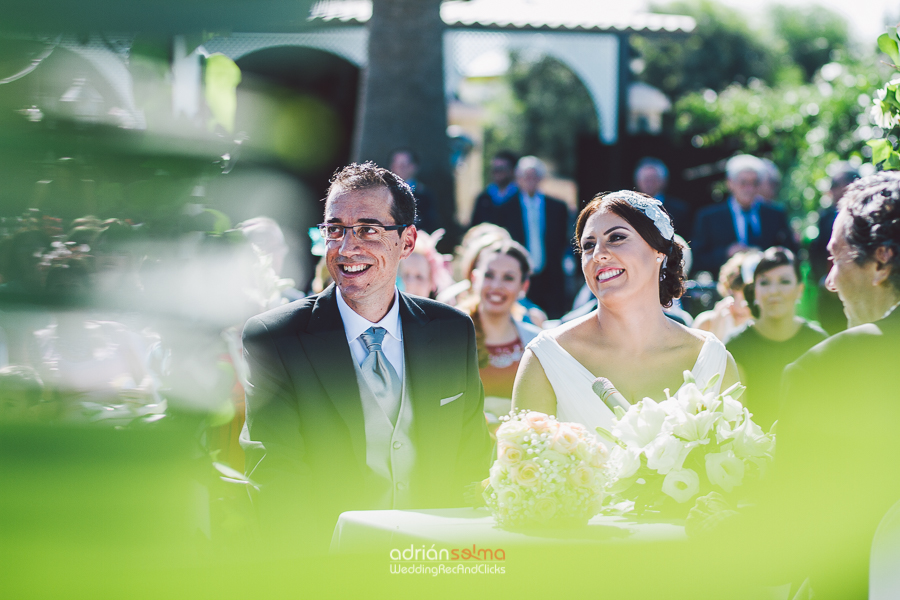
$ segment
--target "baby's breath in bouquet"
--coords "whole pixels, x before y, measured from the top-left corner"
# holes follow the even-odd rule
[[[582,425],[574,423],[560,423],[553,417],[537,412],[522,411],[518,414],[503,418],[504,422],[497,431],[498,458],[490,470],[490,477],[484,491],[484,497],[488,507],[492,510],[499,525],[509,527],[583,524],[600,511],[605,489],[609,481],[607,465],[608,453],[605,446]]]

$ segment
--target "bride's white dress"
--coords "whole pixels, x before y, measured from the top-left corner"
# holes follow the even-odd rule
[[[527,345],[539,360],[557,398],[557,419],[562,422],[577,422],[587,427],[592,431],[598,426],[608,429],[612,429],[614,416],[612,412],[592,390],[592,385],[595,379],[603,374],[594,375],[566,351],[548,332],[543,331]],[[724,376],[728,354],[724,344],[712,333],[696,330],[706,338],[694,366],[691,371],[701,390],[714,374],[719,373]],[[721,376],[713,389],[717,394],[720,390],[722,380]]]

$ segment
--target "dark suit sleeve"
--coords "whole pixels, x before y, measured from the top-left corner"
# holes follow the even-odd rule
[[[713,228],[717,225],[714,213],[704,210],[699,213],[696,218],[691,239],[691,248],[694,262],[693,271],[711,271],[715,278],[719,267],[728,260],[727,246],[716,247],[712,234]]]
[[[467,381],[465,396],[465,410],[457,462],[456,487],[461,492],[465,486],[473,482],[483,480],[488,474],[492,443],[489,435],[483,410],[484,392],[478,367],[474,325],[470,319],[466,319],[467,325],[466,367]]]
[[[487,192],[483,192],[476,198],[470,223],[470,226],[474,226],[491,220],[490,213],[493,201]]]
[[[261,320],[254,316],[246,323],[243,334],[244,357],[249,368],[248,385],[246,391],[246,422],[241,435],[241,443],[246,455],[247,475],[261,486],[260,501],[266,498],[293,502],[302,506],[310,506],[309,488],[310,470],[305,461],[305,447],[300,431],[300,421],[295,391],[272,335]]]
[[[783,210],[778,210],[778,229],[776,233],[776,243],[784,246],[796,253],[799,249],[799,247],[792,228],[791,228],[787,213]]]

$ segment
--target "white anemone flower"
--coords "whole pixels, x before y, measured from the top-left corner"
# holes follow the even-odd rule
[[[726,492],[731,492],[734,488],[742,483],[744,475],[744,463],[740,458],[736,457],[733,451],[729,449],[728,451],[707,454],[705,458],[707,476],[710,482],[720,487]]]
[[[661,474],[665,475],[674,469],[680,469],[689,451],[684,442],[670,434],[664,434],[659,436],[643,450],[647,458],[647,467],[656,471]]]
[[[900,83],[900,78],[891,81],[883,88],[876,91],[871,110],[871,116],[876,125],[884,129],[890,129],[900,124],[900,116],[892,112],[889,104],[885,102],[886,97],[889,92],[888,87]]]
[[[698,493],[700,488],[699,481],[699,476],[693,469],[679,469],[670,471],[666,476],[662,485],[662,492],[671,497],[679,503],[683,503],[690,500]]]

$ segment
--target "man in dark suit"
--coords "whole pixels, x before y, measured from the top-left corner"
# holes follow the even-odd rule
[[[476,197],[471,220],[472,225],[486,221],[487,217],[495,207],[501,205],[515,197],[519,190],[515,183],[515,169],[517,162],[517,157],[509,151],[501,150],[491,159],[490,168],[491,183]]]
[[[868,561],[876,528],[888,509],[900,499],[900,478],[896,477],[900,452],[900,388],[897,384],[897,366],[900,356],[900,222],[900,172],[882,172],[851,184],[839,206],[839,211],[828,246],[833,262],[826,284],[840,296],[851,327],[817,345],[786,369],[774,467],[775,481],[770,495],[758,503],[764,514],[747,528],[759,537],[762,563],[784,566],[781,581],[810,579],[816,598],[867,598]]]
[[[516,169],[516,180],[519,191],[515,197],[501,204],[488,206],[480,215],[477,222],[473,221],[473,226],[483,222],[490,222],[505,228],[514,240],[526,247],[534,266],[527,298],[544,310],[550,318],[559,318],[566,312],[567,306],[563,260],[566,251],[571,248],[571,236],[568,207],[560,200],[546,196],[537,190],[547,172],[544,163],[534,156],[526,156],[519,160]]]
[[[416,225],[420,230],[431,233],[440,228],[445,227],[438,211],[438,202],[432,192],[417,178],[419,169],[418,158],[415,152],[407,148],[401,148],[393,151],[390,156],[390,170],[404,180],[410,187],[416,200],[416,210],[417,214]]]
[[[490,442],[483,414],[483,389],[479,378],[474,327],[467,315],[445,305],[400,293],[395,286],[400,261],[412,252],[416,239],[414,198],[408,185],[391,172],[369,163],[350,165],[335,174],[328,192],[322,229],[326,245],[326,264],[335,283],[319,294],[251,318],[244,328],[244,350],[250,373],[247,394],[247,421],[242,437],[248,460],[248,476],[260,485],[260,518],[266,530],[305,550],[325,550],[338,514],[347,510],[462,506],[464,486],[487,476]]]
[[[784,210],[769,203],[763,202],[759,197],[759,187],[764,165],[758,158],[748,155],[739,155],[729,159],[726,168],[727,185],[731,194],[726,202],[706,207],[699,211],[695,220],[691,242],[694,261],[693,271],[708,271],[716,275],[723,264],[736,253],[752,247],[764,249],[774,246],[783,246],[797,252],[798,246]]]
[[[636,190],[660,200],[671,218],[676,232],[683,236],[689,235],[690,219],[690,207],[681,200],[666,194],[669,174],[668,169],[661,160],[650,157],[645,157],[639,161],[635,169],[634,180]]]

